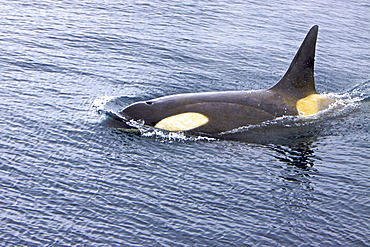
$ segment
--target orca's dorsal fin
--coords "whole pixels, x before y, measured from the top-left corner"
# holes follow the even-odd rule
[[[314,67],[315,51],[318,32],[318,26],[316,25],[311,28],[300,47],[293,60],[289,68],[285,74],[282,78],[271,90],[275,90],[283,92],[291,95],[299,99],[306,97],[309,95],[317,93],[315,88],[314,71]]]

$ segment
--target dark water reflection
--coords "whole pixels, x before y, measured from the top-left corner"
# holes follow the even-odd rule
[[[274,151],[278,153],[278,155],[274,156],[276,159],[287,164],[287,165],[296,167],[305,170],[303,169],[308,169],[313,167],[314,166],[314,162],[317,158],[314,153],[314,150],[315,146],[314,142],[300,142],[295,146],[291,146],[287,147],[283,146],[277,146],[272,148]]]
[[[289,183],[296,183],[300,184],[307,190],[314,190],[314,186],[312,184],[312,177],[317,173],[317,169],[314,167],[315,163],[319,158],[315,155],[314,150],[317,146],[314,142],[310,141],[311,142],[302,142],[294,146],[275,146],[270,148],[276,153],[271,153],[272,156],[282,163],[280,178],[281,178]]]

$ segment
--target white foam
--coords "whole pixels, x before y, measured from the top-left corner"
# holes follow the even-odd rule
[[[99,112],[100,111],[104,111],[105,109],[106,104],[111,101],[114,100],[114,99],[120,97],[118,96],[102,96],[104,97],[100,97],[96,99],[95,99],[92,105],[92,107],[97,108],[95,109]]]
[[[218,139],[210,137],[202,136],[194,136],[186,134],[183,132],[172,132],[160,129],[144,126],[143,127],[139,129],[141,133],[142,136],[147,137],[152,137],[170,141],[214,141]]]

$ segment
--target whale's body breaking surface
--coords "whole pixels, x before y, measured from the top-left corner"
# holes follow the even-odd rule
[[[111,125],[118,128],[133,129],[132,121],[140,121],[145,125],[170,131],[183,131],[192,134],[217,134],[244,126],[257,124],[283,116],[305,116],[315,114],[324,109],[328,108],[335,100],[317,93],[315,86],[314,73],[314,63],[318,26],[313,26],[305,38],[286,73],[278,83],[268,90],[211,92],[172,95],[135,103],[129,106],[111,118]]]

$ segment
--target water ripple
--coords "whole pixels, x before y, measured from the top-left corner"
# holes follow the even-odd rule
[[[252,246],[256,245],[365,246],[370,242],[368,182],[369,117],[367,26],[368,6],[362,0],[349,3],[327,2],[279,3],[275,1],[260,3],[237,1],[200,2],[194,1],[156,1],[116,2],[89,1],[69,2],[44,0],[33,3],[16,1],[0,3],[2,14],[0,29],[1,100],[0,141],[0,210],[1,214],[0,241],[5,246]],[[318,124],[314,136],[285,144],[254,145],[241,142],[203,139],[189,139],[164,133],[147,134],[150,138],[120,132],[106,127],[92,105],[95,99],[115,97],[103,107],[116,110],[135,101],[176,93],[269,88],[283,74],[307,29],[314,24],[321,26],[317,58],[317,85],[320,90],[338,95],[348,92],[343,98],[359,98],[355,107]]]

